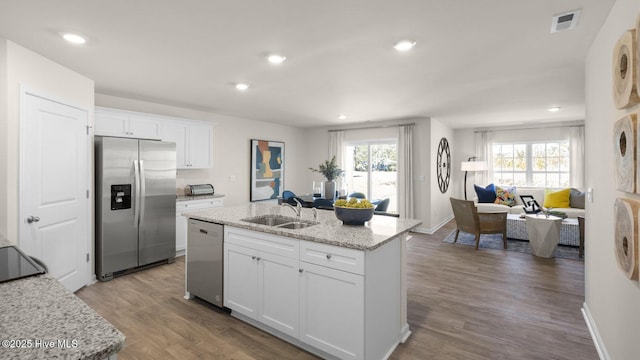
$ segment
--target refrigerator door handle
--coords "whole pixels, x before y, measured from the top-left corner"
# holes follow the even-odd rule
[[[146,185],[144,169],[144,162],[143,160],[139,160],[140,176],[140,180],[139,178],[141,191],[140,194],[140,203],[139,224],[143,224],[145,216],[146,191]]]
[[[138,161],[134,159],[133,163],[134,171],[134,185],[135,189],[134,198],[135,202],[134,209],[134,228],[138,228],[139,224],[140,200],[139,191],[140,193],[140,177],[138,165]]]

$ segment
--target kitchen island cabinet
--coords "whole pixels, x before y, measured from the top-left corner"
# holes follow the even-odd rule
[[[324,358],[335,359],[384,359],[389,357],[399,342],[403,342],[411,334],[406,320],[405,246],[406,234],[422,222],[416,220],[377,216],[365,226],[343,226],[330,211],[319,211],[318,224],[301,229],[287,229],[247,222],[242,219],[267,215],[283,217],[293,214],[287,208],[273,205],[252,204],[245,206],[189,213],[191,218],[225,225],[224,252],[224,305],[232,310],[232,315]],[[311,208],[302,211],[302,219],[313,223]]]

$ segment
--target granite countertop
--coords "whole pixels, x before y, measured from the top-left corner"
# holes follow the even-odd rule
[[[259,204],[253,203],[249,205],[204,210],[191,212],[185,215],[190,218],[283,236],[361,250],[373,250],[400,234],[413,229],[421,224],[422,220],[397,218],[388,216],[376,215],[363,226],[343,225],[341,221],[336,218],[333,211],[327,210],[318,210],[318,218],[319,224],[300,229],[287,229],[262,225],[241,221],[241,219],[265,215],[277,215],[291,217],[295,217],[295,213],[288,207],[269,204]],[[313,213],[311,208],[302,208],[301,219],[313,221]]]
[[[221,198],[225,196],[222,194],[213,194],[211,195],[177,195],[176,197],[176,201],[181,201],[200,200],[204,199]]]
[[[125,336],[119,331],[50,275],[46,274],[7,282],[0,284],[0,339],[0,359],[102,359],[121,350],[124,346]],[[0,247],[14,245],[6,240],[0,239]]]

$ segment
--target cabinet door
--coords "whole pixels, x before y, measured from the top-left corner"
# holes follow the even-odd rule
[[[96,108],[95,113],[95,135],[99,135],[123,137],[132,137],[129,133],[129,119],[130,117],[128,113],[105,110]]]
[[[177,213],[176,216],[176,255],[181,254],[186,250],[187,238],[188,229],[187,224],[187,218],[182,215],[182,213]]]
[[[130,119],[129,126],[129,135],[137,138],[152,139],[161,139],[161,120],[138,115],[132,115]]]
[[[229,308],[251,318],[256,319],[258,311],[258,278],[257,251],[231,244],[224,243],[225,252],[224,297],[224,306]]]
[[[163,133],[162,140],[176,143],[176,163],[177,169],[189,169],[187,160],[188,158],[188,132],[189,126],[184,123],[171,121],[166,121],[163,125]]]
[[[213,140],[212,127],[207,125],[189,125],[189,140],[188,159],[189,168],[210,168],[212,165],[212,156]]]
[[[310,345],[342,359],[364,359],[364,277],[350,273],[304,262],[300,262],[301,273],[300,298],[300,340]]]
[[[298,260],[267,253],[260,252],[258,256],[259,272],[259,305],[258,320],[263,323],[272,327],[286,334],[296,338],[298,337],[299,310],[299,280],[300,276]]]
[[[214,208],[218,208],[223,206],[223,198],[216,198],[214,199],[186,201],[178,201],[176,204],[176,256],[184,255],[184,250],[186,250],[187,238],[187,219],[184,215],[186,212],[191,211],[202,210]]]

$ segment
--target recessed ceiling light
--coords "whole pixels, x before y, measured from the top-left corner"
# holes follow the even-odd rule
[[[236,89],[240,91],[245,91],[249,89],[250,85],[245,83],[237,83],[235,86]]]
[[[553,112],[558,112],[560,109],[560,107],[550,107],[546,109],[548,110],[546,111]]]
[[[65,40],[73,44],[78,44],[78,45],[86,43],[86,39],[83,37],[79,35],[71,33],[66,33],[62,34],[62,36]]]
[[[286,57],[282,55],[276,54],[269,54],[267,57],[267,59],[270,63],[275,64],[280,64],[286,60]]]
[[[394,48],[399,51],[407,51],[414,47],[416,43],[416,41],[410,40],[401,40],[394,45]]]
[[[347,116],[344,114],[339,114],[338,117],[339,120],[343,120],[347,119]]]

